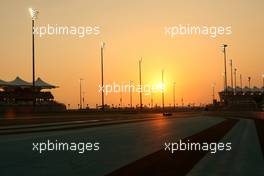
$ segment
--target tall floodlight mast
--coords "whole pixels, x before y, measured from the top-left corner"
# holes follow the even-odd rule
[[[224,85],[225,89],[225,92],[227,92],[227,75],[226,60],[226,48],[228,45],[227,44],[223,44],[222,47],[223,47],[224,59],[224,72],[225,78],[224,76],[225,82],[225,87]]]
[[[34,94],[33,102],[33,106],[34,108],[36,103],[35,90],[35,36],[34,32],[35,24],[35,20],[37,19],[39,12],[39,11],[35,9],[29,8],[29,12],[31,17],[32,23],[32,86]]]
[[[101,102],[101,106],[103,112],[104,110],[105,105],[104,100],[104,53],[105,43],[103,42],[102,41],[100,50],[101,54],[101,83],[102,89]]]
[[[142,66],[142,57],[139,61],[139,76],[140,90],[140,109],[144,108],[143,107],[142,100],[142,72],[141,68],[142,70],[141,64]]]

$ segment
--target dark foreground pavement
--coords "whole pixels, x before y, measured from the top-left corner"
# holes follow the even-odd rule
[[[82,121],[76,124],[69,123],[65,126],[77,126],[73,129],[64,128],[56,130],[49,130],[20,133],[6,134],[0,135],[0,176],[25,175],[90,175],[94,176],[101,175],[173,175],[237,175],[263,175],[264,171],[263,146],[263,138],[264,124],[261,118],[254,119],[243,117],[236,115],[232,116],[228,115],[211,115],[207,114],[177,115],[171,118],[165,118],[158,114],[148,114],[145,121],[145,116],[129,115],[118,120],[103,122],[84,122],[89,124],[98,123],[110,123],[106,125],[100,125],[80,127]],[[96,142],[100,143],[100,150],[96,151],[88,151],[81,154],[75,151],[46,151],[41,154],[32,150],[32,143],[37,142],[48,141],[46,140],[69,142]],[[232,143],[232,150],[228,151],[219,151],[215,153],[211,153],[208,151],[176,151],[172,153],[164,150],[164,143],[172,141],[176,142],[180,140],[211,143],[215,142]],[[50,126],[46,127],[35,127],[32,129],[47,128],[57,128],[66,125],[58,124]],[[133,120],[128,123],[112,123],[121,121],[131,119]],[[12,126],[21,130],[20,126]],[[9,125],[8,130],[14,130]]]

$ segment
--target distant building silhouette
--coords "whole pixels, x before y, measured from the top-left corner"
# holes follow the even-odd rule
[[[254,87],[253,88],[245,87],[244,88],[238,87],[235,88],[227,87],[227,89],[228,90],[219,92],[220,99],[220,103],[224,109],[231,110],[259,110],[263,109],[264,101],[264,87],[260,88]]]
[[[54,101],[54,97],[50,91],[42,91],[45,89],[53,89],[58,87],[45,82],[42,79],[38,78],[35,82],[35,86],[33,89],[32,83],[27,82],[22,79],[18,77],[12,81],[8,82],[6,81],[0,80],[0,112],[10,111],[19,112],[28,112],[35,111],[39,112],[48,111],[62,111],[66,110],[66,106],[63,104]],[[36,106],[34,107],[31,105],[33,104],[36,99]]]

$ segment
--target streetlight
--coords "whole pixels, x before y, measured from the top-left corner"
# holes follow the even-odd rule
[[[82,99],[82,105],[85,110],[85,92],[83,92],[82,96],[83,94]]]
[[[263,89],[264,87],[264,74],[262,74],[263,82]]]
[[[151,108],[153,108],[153,91],[152,88],[150,94],[151,92]]]
[[[215,96],[215,83],[212,83],[212,98],[214,104]]]
[[[29,8],[29,12],[32,20],[32,83],[34,95],[33,106],[34,108],[36,103],[35,90],[35,39],[34,32],[35,24],[35,20],[36,20],[39,13],[39,11],[35,9]]]
[[[122,89],[120,92],[120,107],[122,110],[123,104],[123,100]],[[123,86],[123,83],[122,84]]]
[[[232,93],[233,91],[233,67],[232,58],[230,61],[230,65],[231,71],[230,69],[231,73],[231,83]]]
[[[142,57],[139,61],[139,75],[140,89],[140,109],[142,109],[142,104],[143,106],[142,101],[142,78],[141,71]]]
[[[81,77],[80,79],[80,83],[79,87],[80,91],[79,89],[80,96],[79,94],[80,98],[79,96],[80,100],[78,101],[80,101],[79,105],[80,103],[79,109],[82,109],[82,83],[83,79]]]
[[[250,87],[250,85],[251,77],[248,77],[249,89]]]
[[[162,108],[164,112],[164,69],[162,69]]]
[[[242,74],[240,74],[240,84],[241,90],[243,85],[242,82]]]
[[[104,57],[104,52],[105,44],[103,41],[101,44],[101,51],[100,49],[101,53],[101,79],[102,93],[102,98],[101,96],[102,100],[101,100],[102,102],[102,109],[104,112],[104,104],[105,106],[104,99],[104,67],[103,63]]]
[[[234,88],[235,86],[234,91],[236,94],[236,85],[237,87],[236,82],[236,76],[237,68],[234,68]]]
[[[173,98],[174,110],[176,106],[175,101],[175,92],[176,82],[174,82],[173,85]]]
[[[226,48],[228,45],[227,44],[223,44],[222,47],[223,47],[224,57],[224,67],[225,81],[225,93],[227,90],[227,76],[226,63]]]
[[[133,106],[132,103],[132,94],[131,87],[133,82],[134,81],[130,80],[130,90],[129,88],[130,92],[130,106],[131,110]]]

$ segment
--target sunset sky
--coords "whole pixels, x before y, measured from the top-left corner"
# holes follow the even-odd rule
[[[100,69],[100,44],[102,40],[106,43],[105,52],[105,83],[128,83],[132,79],[138,85],[138,61],[142,56],[142,74],[143,84],[161,84],[161,70],[165,69],[164,77],[166,86],[165,99],[165,105],[173,104],[172,98],[173,82],[176,82],[176,101],[180,104],[182,96],[185,103],[209,103],[212,98],[212,83],[216,82],[216,91],[223,89],[223,54],[220,47],[223,42],[230,45],[227,49],[228,60],[233,59],[234,67],[238,68],[238,75],[242,73],[246,85],[248,76],[252,76],[252,85],[262,86],[262,75],[264,71],[264,29],[263,12],[264,0],[224,0],[220,1],[204,0],[130,0],[37,0],[33,1],[27,0],[1,0],[0,8],[1,31],[0,36],[1,69],[0,74],[0,80],[12,80],[18,75],[25,80],[32,81],[31,20],[28,10],[29,6],[40,10],[39,17],[36,22],[36,26],[51,25],[84,26],[100,26],[100,35],[85,36],[83,39],[76,36],[45,36],[41,38],[36,35],[36,77],[40,77],[44,80],[61,87],[53,91],[57,101],[76,107],[79,102],[79,79],[84,78],[83,89],[85,97],[85,103],[92,107],[102,102],[98,88],[101,80]],[[164,26],[176,26],[180,24],[189,24],[195,26],[232,26],[232,34],[220,36],[213,38],[209,36],[197,35],[188,35],[171,38],[164,34]],[[120,93],[107,95],[106,104],[119,104]],[[161,94],[154,94],[154,104],[161,104]],[[123,94],[123,104],[129,104],[129,94]],[[143,96],[143,104],[150,104],[150,96]],[[133,97],[134,104],[138,104],[139,94],[135,93]],[[230,85],[230,69],[228,65],[228,80]]]

